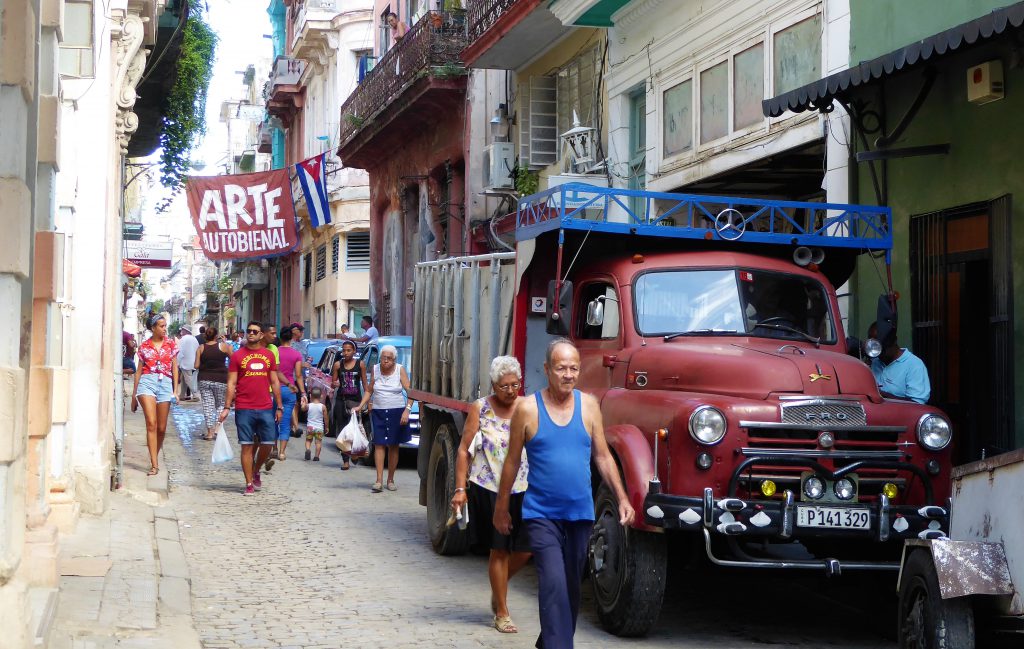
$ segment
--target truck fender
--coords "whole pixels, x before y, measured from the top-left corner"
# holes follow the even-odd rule
[[[618,425],[605,428],[605,436],[609,446],[620,468],[623,477],[624,487],[637,514],[634,528],[650,531],[663,531],[658,528],[650,527],[643,523],[643,504],[648,492],[649,481],[654,475],[654,466],[652,450],[644,435],[637,427],[630,425]]]
[[[420,402],[420,438],[417,453],[417,470],[420,481],[420,505],[426,505],[426,479],[431,449],[436,431],[441,423],[450,420],[460,435],[465,421],[465,413],[452,409],[430,406]]]
[[[906,541],[901,562],[897,590],[901,587],[904,569],[912,552],[928,552],[933,562],[942,599],[948,599],[973,595],[1014,595],[1014,587],[1010,575],[1003,544],[993,542],[959,541],[947,539],[920,540],[915,539]]]

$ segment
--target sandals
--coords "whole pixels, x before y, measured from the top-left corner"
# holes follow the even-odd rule
[[[154,476],[158,475],[159,471],[159,467],[151,467],[148,473],[147,472],[147,476]]]
[[[350,469],[350,465],[349,461],[345,461],[341,467],[341,470],[346,471]]]
[[[370,490],[374,493],[381,493],[382,491],[382,483],[380,482],[374,482]]]
[[[386,488],[390,491],[397,491],[397,487],[394,481],[388,481],[387,486]]]
[[[493,625],[496,630],[501,633],[518,633],[518,629],[512,621],[510,616],[501,616],[495,615],[493,619]]]

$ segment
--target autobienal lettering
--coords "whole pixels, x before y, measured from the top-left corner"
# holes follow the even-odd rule
[[[281,187],[269,191],[266,183],[243,187],[239,185],[227,184],[222,189],[209,189],[204,192],[199,211],[199,222],[204,249],[211,253],[236,253],[269,252],[283,249],[288,246],[285,229],[285,219],[279,217],[280,209],[278,202],[282,194]],[[250,198],[253,207],[251,215],[247,207]],[[248,229],[254,225],[259,227],[255,229]]]

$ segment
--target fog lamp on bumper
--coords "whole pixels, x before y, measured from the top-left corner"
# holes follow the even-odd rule
[[[824,495],[825,487],[824,482],[819,478],[815,476],[810,476],[805,479],[803,486],[804,495],[811,500],[815,500],[819,499]]]

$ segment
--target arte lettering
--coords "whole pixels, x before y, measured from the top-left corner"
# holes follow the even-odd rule
[[[259,225],[268,228],[282,228],[285,224],[284,220],[278,216],[282,210],[279,201],[283,193],[279,187],[269,191],[267,183],[246,187],[228,183],[222,189],[208,189],[203,192],[198,215],[200,228],[205,231],[212,224],[216,229],[232,231],[239,229],[240,223],[246,226]],[[247,209],[250,199],[253,206],[252,215]]]

